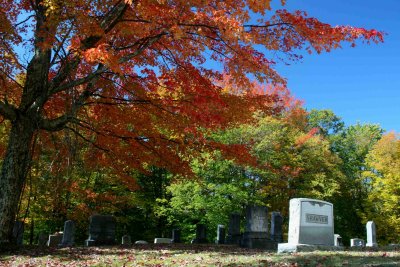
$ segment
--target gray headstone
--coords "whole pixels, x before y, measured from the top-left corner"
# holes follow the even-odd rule
[[[47,245],[48,237],[49,235],[43,232],[41,232],[38,236],[38,246],[43,247]]]
[[[295,244],[321,245],[330,246],[334,246],[334,237],[333,206],[331,203],[319,200],[303,198],[290,199],[290,210],[288,243]]]
[[[47,243],[48,248],[49,247],[58,247],[60,244],[62,240],[63,236],[63,234],[61,233],[55,233],[57,234],[49,235]]]
[[[278,253],[297,252],[304,251],[325,250],[340,250],[343,248],[334,246],[334,229],[333,206],[331,203],[324,201],[314,199],[302,198],[295,198],[290,200],[289,213],[289,224],[288,243],[278,243]]]
[[[263,206],[248,206],[246,210],[246,226],[245,231],[247,232],[251,232],[268,233],[268,208]]]
[[[63,236],[62,240],[60,244],[61,247],[69,247],[74,245],[75,235],[75,225],[74,221],[70,220],[66,220],[68,221],[65,221],[64,226]]]
[[[128,235],[124,235],[123,237],[122,235],[122,240],[121,245],[128,246],[132,244],[131,239],[132,238]]]
[[[267,207],[261,206],[249,206],[246,210],[246,226],[241,243],[242,247],[250,248],[271,249],[276,249],[277,243],[270,239],[270,237],[268,234],[268,211]]]
[[[172,243],[181,243],[181,230],[179,229],[173,229],[172,232]]]
[[[282,229],[283,219],[280,213],[281,212],[272,212],[271,215],[271,229],[270,233],[271,239],[279,243],[282,242],[283,242],[283,236]]]
[[[219,244],[225,244],[225,226],[223,225],[218,225],[217,228],[217,238],[216,243]]]
[[[115,242],[116,221],[114,216],[108,215],[93,215],[90,219],[89,234],[89,238],[85,242],[86,246],[92,246],[111,245],[115,245],[116,241]]]
[[[366,225],[367,237],[367,241],[366,246],[369,247],[377,247],[378,245],[376,239],[376,227],[374,222],[372,221],[368,221]]]
[[[343,246],[342,237],[338,234],[334,234],[334,246],[338,247],[342,247]]]
[[[155,238],[154,240],[154,244],[168,244],[172,243],[172,239],[170,238]]]
[[[240,222],[241,218],[240,214],[235,213],[231,213],[233,214],[230,214],[229,219],[228,234],[226,242],[228,244],[239,244],[241,239],[240,228]]]
[[[206,228],[207,227],[203,224],[197,224],[196,227],[196,237],[197,238],[193,239],[191,243],[196,243],[200,244],[203,243],[207,243]]]
[[[350,246],[353,247],[364,247],[365,245],[365,241],[362,239],[356,238],[352,238],[354,239],[350,239]]]
[[[143,240],[139,240],[135,242],[135,244],[142,245],[148,244],[148,242]]]
[[[17,246],[22,246],[23,244],[24,225],[24,222],[22,221],[17,221],[14,223],[13,230],[13,237],[15,241]]]

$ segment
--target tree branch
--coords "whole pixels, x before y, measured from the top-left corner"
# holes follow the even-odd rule
[[[0,114],[5,118],[9,120],[13,121],[15,120],[17,116],[16,107],[6,102],[0,101]]]

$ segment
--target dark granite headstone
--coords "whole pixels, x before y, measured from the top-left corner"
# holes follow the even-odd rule
[[[223,225],[218,225],[217,230],[217,238],[216,243],[219,244],[225,244],[225,226]]]
[[[64,229],[63,236],[62,240],[60,244],[60,247],[70,247],[74,245],[75,235],[75,225],[74,221],[70,220],[66,220],[64,224]]]
[[[282,229],[283,219],[280,213],[281,212],[272,212],[271,215],[271,227],[270,236],[272,240],[278,242],[278,243],[282,243],[283,241],[283,236]]]
[[[50,247],[58,247],[60,244],[62,240],[63,236],[63,234],[61,233],[56,233],[52,235],[49,235],[48,237],[47,246]]]
[[[89,238],[85,241],[85,245],[88,246],[115,245],[115,241],[116,223],[115,217],[110,215],[93,215],[90,219],[89,234]]]
[[[39,232],[38,239],[38,245],[39,247],[43,247],[46,246],[48,239],[48,237],[49,235],[43,232],[41,232],[40,234]]]
[[[173,229],[172,232],[172,243],[181,243],[181,230],[179,229]]]
[[[14,223],[13,230],[13,237],[15,241],[17,246],[22,246],[23,242],[24,226],[24,222],[22,221],[17,221]]]
[[[268,211],[267,207],[261,206],[249,206],[246,210],[246,227],[245,232],[242,239],[241,246],[248,248],[273,249],[277,249],[277,243],[271,240],[268,234]]]
[[[196,238],[192,240],[192,243],[196,243],[198,244],[205,243],[209,242],[207,241],[206,230],[206,226],[203,224],[197,224],[196,227]]]
[[[239,245],[240,243],[241,238],[240,229],[240,224],[241,218],[240,214],[235,213],[231,213],[233,214],[230,214],[229,219],[228,233],[226,241],[227,244],[235,244]]]

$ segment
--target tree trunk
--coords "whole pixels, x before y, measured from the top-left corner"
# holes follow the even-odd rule
[[[19,202],[21,195],[29,169],[32,157],[32,142],[34,134],[36,128],[32,119],[19,114],[18,118],[12,122],[12,127],[10,133],[7,149],[1,169],[0,180],[0,247],[6,247],[14,243],[12,232],[15,219],[17,214]]]

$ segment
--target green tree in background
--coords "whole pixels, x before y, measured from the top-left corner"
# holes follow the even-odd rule
[[[280,211],[287,217],[289,200],[294,197],[307,197],[330,200],[337,195],[342,176],[338,166],[340,162],[339,158],[330,151],[330,143],[312,131],[307,131],[307,125],[303,124],[301,128],[298,127],[298,119],[296,124],[292,124],[290,116],[279,118],[257,114],[257,125],[244,125],[216,134],[212,137],[231,144],[240,144],[248,146],[259,167],[238,165],[233,161],[225,160],[216,153],[206,155],[206,161],[194,161],[192,167],[197,178],[191,181],[179,181],[171,184],[167,189],[171,194],[171,200],[158,200],[166,205],[160,210],[172,222],[179,222],[182,229],[193,230],[193,225],[199,222],[204,223],[214,229],[217,224],[227,224],[228,214],[234,211],[242,212],[247,204],[255,204],[268,206],[272,210]]]
[[[349,240],[354,237],[365,235],[365,227],[366,219],[364,219],[366,201],[368,197],[369,183],[363,176],[363,172],[367,170],[366,157],[369,152],[377,141],[381,138],[383,131],[378,125],[368,124],[358,124],[347,127],[339,133],[331,137],[332,146],[332,150],[341,158],[342,162],[340,168],[346,179],[340,185],[340,194],[334,201],[335,207],[336,229],[342,236],[345,240]]]
[[[363,174],[364,178],[370,183],[370,190],[368,196],[368,205],[364,220],[373,220],[377,225],[377,235],[382,243],[397,243],[400,232],[400,210],[399,206],[400,200],[400,141],[399,136],[394,133],[388,133],[381,138],[373,147],[367,156],[366,161],[369,167]]]
[[[309,126],[310,128],[315,127],[319,129],[319,133],[326,137],[337,134],[338,133],[343,130],[344,126],[344,123],[341,118],[336,115],[332,110],[325,110],[327,109],[321,110],[313,109],[308,113],[307,118]]]

